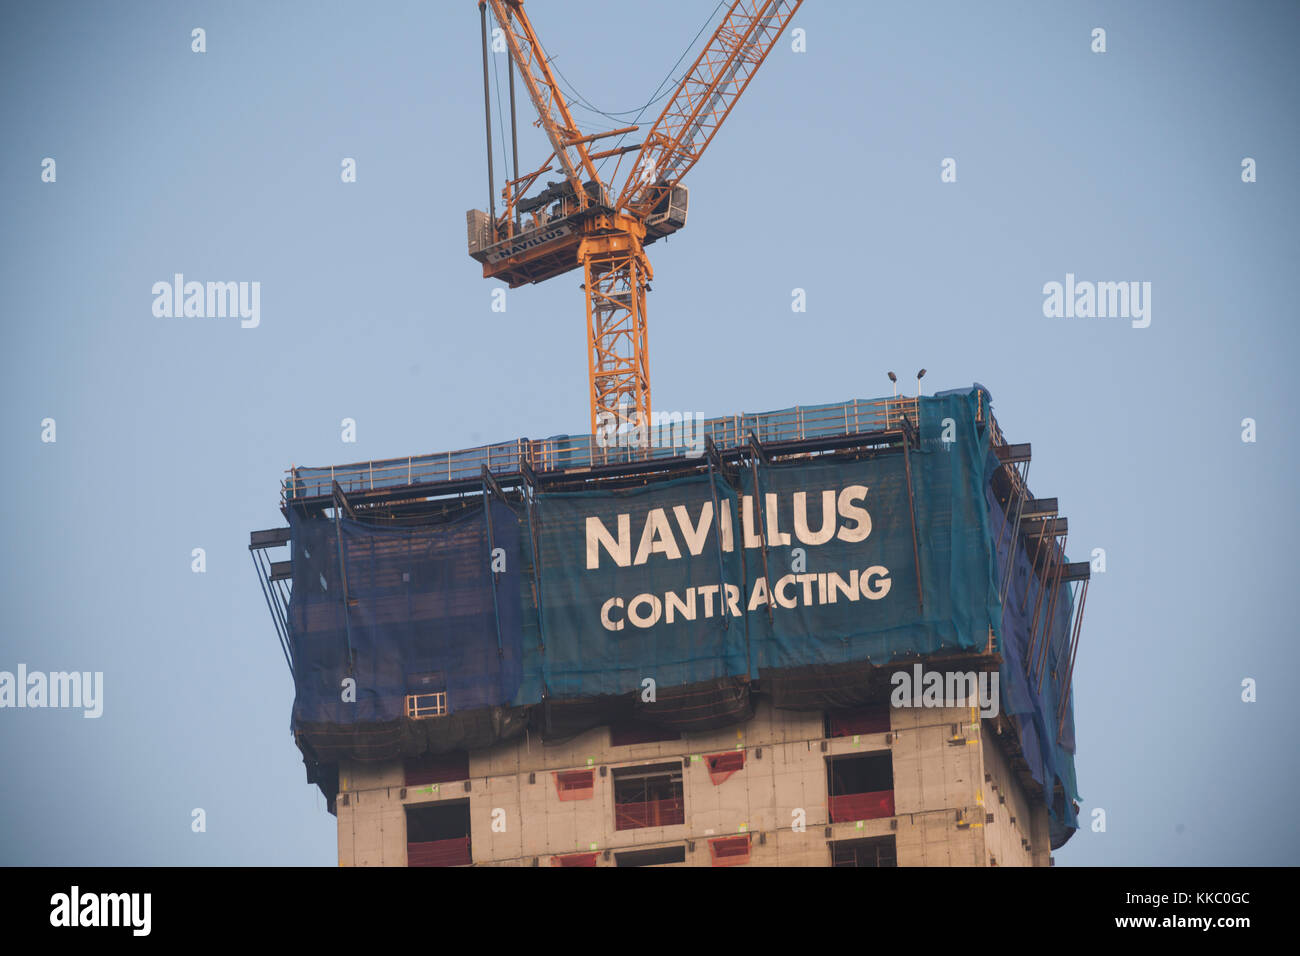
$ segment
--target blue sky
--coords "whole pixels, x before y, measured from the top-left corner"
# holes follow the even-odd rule
[[[584,429],[588,417],[583,305],[575,276],[510,292],[504,315],[489,310],[492,288],[465,253],[465,212],[486,196],[477,7],[474,3],[11,3],[0,12],[4,328],[0,388],[5,526],[0,669],[104,671],[104,716],[49,710],[0,711],[0,863],[334,864],[335,822],[306,778],[288,730],[292,686],[247,555],[248,531],[280,525],[277,484],[285,468],[420,453]],[[1075,560],[1104,547],[1108,566],[1091,587],[1075,682],[1082,818],[1104,807],[1107,832],[1081,831],[1057,856],[1058,865],[1296,863],[1296,629],[1289,607],[1297,460],[1291,375],[1300,342],[1295,302],[1300,11],[1294,3],[872,3],[807,0],[793,23],[807,32],[807,53],[777,47],[690,178],[690,225],[650,250],[656,274],[648,312],[655,406],[717,415],[888,394],[887,369],[907,380],[924,365],[928,391],[983,382],[1009,439],[1034,443],[1033,491],[1060,499]],[[638,3],[532,0],[527,7],[555,65],[590,104],[613,114],[642,106],[715,7],[711,0]],[[1152,283],[1151,324],[1044,317],[1042,286],[1066,277]],[[179,272],[193,279],[261,282],[261,321],[155,318],[151,287]],[[528,126],[520,163],[537,164],[548,150]],[[342,158],[357,159],[358,182],[340,183]],[[340,443],[342,418],[357,420],[357,444]],[[190,572],[192,548],[206,549],[207,573]],[[791,313],[791,289],[806,289],[807,313]],[[957,182],[939,182],[944,157],[957,160]],[[190,832],[193,807],[207,811],[207,833]],[[207,53],[191,53],[192,28],[206,29]],[[1256,159],[1258,182],[1242,183],[1242,158]],[[1245,677],[1258,680],[1258,702],[1240,700]],[[1090,51],[1093,28],[1107,30],[1107,52]],[[584,129],[616,125],[577,108]],[[57,443],[40,441],[44,418],[57,420]],[[43,158],[56,159],[57,181],[41,182]],[[1257,421],[1257,442],[1240,440],[1245,417]]]

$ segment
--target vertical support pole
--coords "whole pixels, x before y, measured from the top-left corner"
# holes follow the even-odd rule
[[[1012,504],[1012,498],[1015,497],[1018,501],[1022,501],[1018,493],[1015,481],[1011,481],[1006,508],[1003,513],[1003,519],[1000,525],[996,547],[1001,548],[1002,537],[1010,523],[1009,515]],[[1027,481],[1027,475],[1029,466],[1032,462],[1026,462],[1024,475],[1022,479],[1022,485]],[[1018,469],[1018,466],[1011,467]]]
[[[480,0],[480,10],[482,45],[483,81],[485,112],[485,125],[488,167],[489,191],[489,202],[487,208],[491,228],[490,237],[495,242],[495,193],[490,114],[490,101],[488,61],[488,44],[486,3]]]
[[[343,606],[345,618],[345,630],[349,653],[349,674],[354,673],[355,664],[353,647],[350,635],[350,610],[351,602],[348,584],[343,537],[341,527],[341,515],[346,514],[349,519],[355,520],[355,514],[342,489],[336,480],[331,477],[331,492],[333,503],[340,570]]]
[[[910,464],[910,448],[912,432],[912,426],[905,413],[902,418],[903,432],[903,445],[905,468],[909,505],[909,512],[915,566],[918,612],[923,614],[923,600],[922,575],[919,560],[919,548],[917,536],[914,497]]]
[[[1044,519],[1042,529],[1039,535],[1038,542],[1036,547],[1034,560],[1030,570],[1036,573],[1042,561],[1041,560],[1042,549],[1045,542],[1048,525],[1047,521],[1055,519]],[[1023,611],[1027,608],[1028,594],[1028,589],[1022,599],[1021,610]]]
[[[765,527],[764,502],[759,478],[758,461],[764,454],[752,429],[749,436],[751,471],[754,488],[754,508],[759,531],[764,579],[767,590],[767,610],[770,622],[773,621],[773,606],[774,602],[773,587],[768,567],[768,538]],[[743,498],[741,509],[742,509],[739,547],[744,548],[743,509]]]
[[[1026,651],[1024,667],[1027,676],[1032,675],[1037,647],[1037,625],[1045,593],[1049,586],[1047,582],[1052,555],[1048,555],[1047,563],[1041,559],[1047,525],[1045,523],[1036,548],[1034,560],[1031,566],[1031,579],[1039,576],[1039,568],[1044,565],[1043,572],[1039,580],[1030,630],[1030,637]],[[1027,606],[1028,588],[1022,601],[1022,612]]]
[[[1064,564],[1065,555],[1064,550],[1068,535],[1060,536],[1054,534],[1051,540],[1052,546],[1043,570],[1043,582],[1040,587],[1030,630],[1030,639],[1026,655],[1026,674],[1035,674],[1038,681],[1038,689],[1041,690],[1042,668],[1034,662],[1037,660],[1046,663],[1046,650],[1050,637],[1050,626],[1056,598],[1059,592],[1059,580],[1054,588],[1051,583],[1053,576],[1059,577],[1060,571]],[[1047,611],[1040,643],[1037,626],[1041,607]],[[1045,592],[1051,588],[1051,595],[1045,598]],[[1060,561],[1055,560],[1059,553]],[[1038,563],[1036,558],[1035,567]]]
[[[509,97],[511,124],[512,156],[512,164],[511,179],[518,179],[519,175],[515,92],[515,68],[513,51],[508,48]],[[512,202],[514,210],[514,233],[519,234],[520,218],[517,202]],[[510,7],[507,7],[507,18],[511,17]]]
[[[531,557],[533,566],[534,589],[539,641],[538,649],[542,664],[542,688],[544,701],[549,699],[545,653],[546,649],[546,640],[542,610],[543,591],[538,538],[538,527],[540,520],[535,517],[538,486],[536,473],[527,462],[521,460],[520,471],[527,489],[526,506]]]
[[[350,631],[350,613],[345,556],[345,551],[341,529],[340,508],[336,502],[334,510],[336,537],[342,592],[342,604],[345,620],[345,633],[348,651],[348,674],[355,675],[355,654],[351,640]]]
[[[1053,588],[1050,600],[1047,607],[1047,613],[1043,630],[1042,645],[1039,651],[1040,662],[1037,669],[1037,682],[1036,693],[1041,693],[1042,681],[1046,668],[1051,638],[1051,628],[1054,621],[1054,611],[1061,588],[1060,573],[1065,563],[1065,546],[1069,536],[1064,536],[1059,544],[1059,559],[1056,563],[1056,569],[1054,573],[1058,580]]]
[[[270,589],[270,573],[266,566],[264,557],[250,547],[250,555],[254,562],[258,577],[268,608],[271,612],[283,653],[292,676],[296,677],[292,661],[288,650],[289,644],[286,631],[282,628],[282,615],[278,613]]]
[[[497,572],[491,566],[495,549],[494,530],[491,514],[491,497],[493,493],[500,495],[500,490],[486,465],[482,465],[482,496],[484,504],[484,513],[488,544],[489,571],[491,576],[494,614],[499,660],[504,659],[504,653],[500,625],[497,579]]]
[[[709,472],[714,514],[714,527],[717,544],[721,593],[724,620],[727,620],[727,611],[725,569],[723,554],[722,515],[716,483],[716,476],[722,473],[723,463],[712,437],[706,434],[705,439],[705,447],[709,462]],[[752,659],[749,638],[748,616],[746,604],[742,604],[742,617],[745,634],[746,666],[745,677],[746,682],[750,681],[752,672]],[[742,581],[740,590],[742,602],[746,600],[745,587],[748,578],[744,571],[744,550],[742,541],[740,552],[742,560]],[[733,526],[733,537],[736,532]]]
[[[1006,598],[1009,591],[1010,576],[1014,569],[1019,540],[1018,536],[1025,498],[1028,492],[1027,485],[1027,478],[1030,462],[1026,462],[1021,484],[1025,491],[1024,495],[1019,493],[1013,480],[1011,494],[1016,495],[1016,517],[1012,527],[1012,532],[1009,544],[1006,566],[1004,570],[1000,593],[1000,601],[1005,604]],[[1001,545],[1001,536],[1006,524],[1006,517],[1004,513],[1004,524],[999,533],[998,545]]]
[[[709,476],[713,507],[715,536],[717,543],[717,551],[719,575],[720,598],[722,602],[723,611],[720,615],[724,631],[729,628],[729,613],[726,609],[726,586],[725,567],[722,548],[721,525],[721,515],[716,484],[716,474],[712,454],[709,461]]]
[[[291,595],[290,585],[286,585],[283,581],[272,582],[278,601],[281,617],[285,627],[285,633],[289,635],[290,621]]]
[[[1072,689],[1072,676],[1077,652],[1082,620],[1090,578],[1084,578],[1078,606],[1076,612],[1067,668],[1065,678],[1062,685],[1062,694],[1057,715],[1058,732],[1057,739],[1058,745],[1061,741],[1061,734],[1065,713],[1068,706]]]

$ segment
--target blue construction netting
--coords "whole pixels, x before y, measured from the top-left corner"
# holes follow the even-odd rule
[[[858,461],[818,460],[741,469],[735,490],[719,476],[699,476],[627,491],[540,494],[542,619],[548,638],[545,660],[547,684],[556,697],[627,693],[649,678],[665,686],[746,674],[757,678],[769,670],[862,661],[884,664],[903,657],[985,648],[997,613],[985,506],[978,490],[987,439],[976,430],[973,395],[923,400],[920,449],[910,453],[914,494],[908,499],[906,461],[896,450]],[[731,524],[719,538],[714,499]],[[945,420],[963,432],[941,441]],[[917,511],[915,549],[910,509]],[[760,523],[771,546],[760,547]],[[917,556],[923,595],[918,603]],[[762,508],[754,508],[756,479]]]
[[[816,675],[850,664],[878,666],[936,655],[1001,652],[1001,709],[1017,719],[1025,762],[1050,799],[1059,780],[1068,798],[1056,812],[1059,824],[1075,827],[1072,714],[1066,706],[1063,729],[1056,723],[1073,606],[1066,584],[1047,627],[1046,672],[1041,683],[1024,672],[1039,579],[1024,548],[1017,547],[1005,607],[998,598],[1010,538],[991,486],[997,460],[990,447],[987,392],[977,387],[920,399],[919,443],[905,456],[894,446],[855,459],[820,457],[699,474],[629,489],[547,493],[507,504],[491,494],[468,497],[462,513],[417,527],[380,526],[342,518],[301,516],[291,508],[293,586],[290,619],[296,690],[294,726],[318,728],[400,723],[410,695],[438,693],[448,715],[638,694],[650,679],[658,689],[766,679],[801,670]],[[780,423],[785,412],[752,418]]]
[[[721,550],[713,498],[716,490],[719,512],[736,513],[737,497],[724,480],[705,476],[679,479],[628,491],[539,494],[536,509],[540,525],[538,560],[541,582],[540,614],[546,642],[543,664],[548,691],[557,699],[614,695],[638,691],[646,678],[665,688],[747,674],[744,621],[723,612],[729,582],[737,603],[743,574],[739,549]]]
[[[1031,557],[1022,546],[1017,548],[1009,576],[1010,580],[997,631],[1001,655],[1000,690],[1002,712],[1016,716],[1019,727],[1021,751],[1032,777],[1050,795],[1059,781],[1066,797],[1063,807],[1053,808],[1053,815],[1063,826],[1077,827],[1075,805],[1079,798],[1074,767],[1075,746],[1072,703],[1065,708],[1063,718],[1058,724],[1057,715],[1066,672],[1075,601],[1069,583],[1057,583],[1055,603],[1049,620],[1047,609],[1053,605],[1050,589],[1040,596],[1043,586],[1040,575],[1033,570]],[[999,527],[993,529],[999,569],[1005,568],[1012,540],[1010,531]],[[1040,616],[1030,673],[1026,667],[1036,606]],[[989,512],[1003,519],[991,489],[986,486],[986,500]],[[990,456],[989,471],[996,467],[996,460]]]
[[[520,532],[517,514],[498,501],[490,501],[490,511],[479,508],[445,523],[417,528],[383,528],[347,519],[303,519],[291,513],[293,586],[290,619],[295,657],[295,721],[347,724],[387,721],[402,717],[407,694],[444,693],[448,714],[504,704],[520,694],[523,673]],[[489,520],[494,544],[508,556],[494,574],[489,559]]]

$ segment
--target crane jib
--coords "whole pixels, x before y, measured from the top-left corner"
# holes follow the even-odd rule
[[[583,269],[592,432],[601,414],[629,402],[641,415],[651,414],[645,298],[653,272],[643,247],[679,231],[687,221],[688,192],[681,180],[699,160],[804,0],[725,0],[719,3],[678,61],[680,65],[723,8],[727,8],[640,143],[588,153],[588,145],[609,136],[623,137],[640,129],[639,124],[584,135],[568,106],[559,71],[545,52],[521,0],[478,0],[483,43],[484,102],[490,200],[485,210],[467,211],[468,255],[483,265],[483,277],[506,282],[511,288],[544,281],[576,269]],[[513,80],[517,72],[537,113],[536,124],[549,142],[552,151],[532,173],[522,173],[516,160],[502,193],[504,208],[498,217],[492,159],[490,75],[486,10],[489,6],[498,28],[492,39],[504,38],[511,81],[511,145],[516,147]],[[609,182],[604,182],[595,162],[620,156]],[[542,175],[556,169],[563,175],[530,197]],[[619,181],[621,156],[636,151],[626,178]]]

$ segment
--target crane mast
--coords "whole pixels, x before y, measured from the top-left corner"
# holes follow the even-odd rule
[[[478,0],[483,24],[485,108],[488,112],[486,8],[490,7],[506,41],[512,77],[516,65],[553,151],[536,171],[508,180],[501,191],[504,213],[498,218],[493,207],[467,212],[470,255],[483,265],[483,277],[503,279],[512,288],[582,268],[586,302],[588,363],[592,433],[628,422],[650,422],[651,405],[645,298],[654,274],[644,247],[685,226],[689,194],[680,179],[695,165],[803,0],[735,0],[641,143],[592,153],[588,147],[599,139],[636,132],[635,126],[585,136],[578,129],[521,0]],[[611,200],[611,187],[601,180],[594,161],[638,152],[617,200]],[[527,197],[542,175],[557,168],[562,178]],[[487,131],[490,191],[492,178],[490,118]]]

